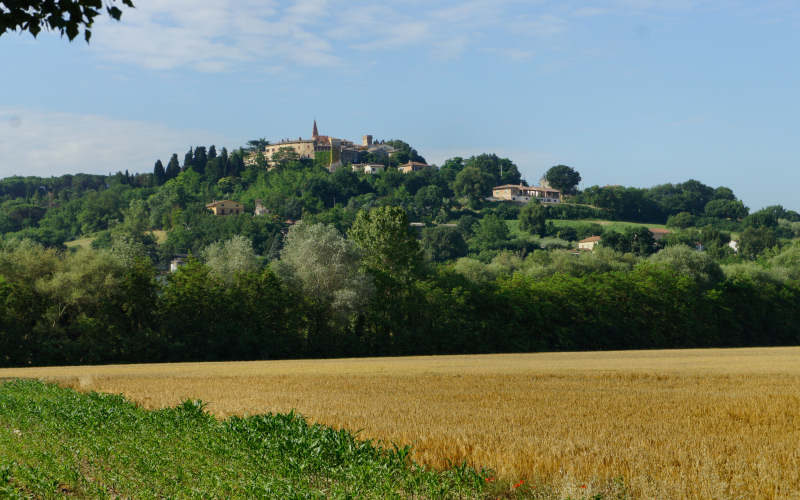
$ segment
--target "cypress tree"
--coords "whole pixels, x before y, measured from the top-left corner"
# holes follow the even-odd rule
[[[166,171],[160,159],[155,162],[154,168],[153,175],[154,184],[157,186],[161,186],[166,180]]]
[[[230,163],[229,176],[239,177],[244,170],[245,166],[241,154],[235,153],[231,156]]]
[[[206,152],[206,148],[203,146],[197,146],[194,151],[194,158],[191,164],[198,173],[203,174],[205,170],[206,165],[208,158]]]
[[[165,180],[173,179],[179,175],[181,171],[177,154],[173,154],[170,160],[166,169],[166,176]]]
[[[215,145],[212,144],[209,148],[208,151],[208,156],[207,154],[208,160],[209,160],[213,159],[217,157],[217,153],[216,150]]]
[[[191,167],[193,162],[193,151],[191,147],[190,147],[188,151],[184,156],[184,160],[182,170],[184,171]]]

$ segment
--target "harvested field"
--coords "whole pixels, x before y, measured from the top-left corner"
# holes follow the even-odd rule
[[[209,402],[209,410],[221,416],[295,410],[320,423],[361,431],[361,436],[414,445],[414,460],[437,466],[465,459],[474,465],[494,468],[501,480],[539,483],[560,497],[587,498],[591,493],[625,489],[633,498],[800,498],[800,348],[730,349],[527,354],[218,363],[195,363],[12,369],[0,369],[0,377],[37,377],[84,389],[121,393],[149,408],[174,405],[189,397]]]

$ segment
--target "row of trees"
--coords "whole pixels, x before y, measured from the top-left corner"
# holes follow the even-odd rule
[[[722,268],[708,255],[682,246],[669,247],[646,259],[604,250],[577,257],[566,252],[533,251],[523,260],[517,253],[499,253],[488,265],[465,257],[447,265],[429,265],[402,209],[384,207],[360,212],[346,236],[329,224],[298,224],[290,230],[278,258],[263,268],[250,242],[241,236],[206,246],[197,259],[161,281],[148,260],[130,256],[123,244],[107,250],[60,253],[29,241],[0,248],[0,364],[11,366],[39,364],[282,358],[286,357],[527,351],[557,349],[598,349],[796,344],[800,339],[800,250],[797,244],[772,255],[764,265],[736,264]]]

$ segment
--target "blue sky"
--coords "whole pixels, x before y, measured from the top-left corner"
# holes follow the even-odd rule
[[[753,209],[776,203],[800,211],[800,102],[797,91],[800,87],[800,6],[793,1],[731,2],[681,0],[533,1],[443,1],[397,0],[391,3],[321,0],[289,2],[245,0],[137,0],[135,10],[126,9],[120,24],[106,19],[96,22],[91,44],[68,42],[54,34],[0,36],[0,58],[4,69],[0,89],[0,176],[151,170],[154,161],[197,144],[237,147],[254,138],[308,137],[315,117],[323,134],[352,139],[371,132],[376,138],[404,138],[430,162],[489,151],[513,159],[529,182],[535,182],[549,166],[564,162],[582,172],[582,186],[613,184],[643,186],[697,179],[713,186],[728,185]]]

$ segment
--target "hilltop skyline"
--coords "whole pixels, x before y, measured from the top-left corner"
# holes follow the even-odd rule
[[[353,140],[370,133],[377,139],[403,139],[431,163],[488,152],[512,159],[529,182],[536,182],[549,166],[561,163],[574,167],[584,176],[581,186],[619,184],[644,187],[694,178],[709,185],[731,187],[753,211],[773,203],[800,210],[793,187],[799,183],[795,92],[800,72],[791,62],[798,39],[798,10],[782,2],[765,2],[754,8],[743,2],[646,1],[546,2],[401,2],[393,6],[318,0],[295,2],[195,2],[143,3],[125,11],[120,24],[103,19],[96,23],[91,45],[68,42],[51,33],[0,36],[0,53],[14,73],[0,97],[0,175],[57,175],[80,172],[150,171],[154,161],[203,143],[236,148],[250,139],[307,136],[309,123],[316,118],[322,133]]]

